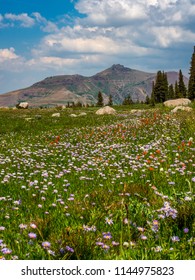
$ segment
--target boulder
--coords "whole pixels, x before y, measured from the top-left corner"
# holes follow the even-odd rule
[[[178,98],[180,99],[169,100],[164,102],[163,104],[167,107],[171,107],[182,106],[186,106],[190,104],[191,102],[189,99],[185,98]]]
[[[97,115],[106,115],[104,114],[115,115],[116,114],[116,110],[109,106],[104,106],[106,107],[101,108],[98,110],[96,112]]]
[[[70,117],[77,117],[77,115],[75,114],[70,114]]]
[[[53,112],[52,117],[60,117],[60,113],[54,113]]]
[[[180,110],[183,111],[189,111],[187,112],[192,111],[192,108],[191,107],[183,106],[178,106],[176,107],[170,112],[175,113]]]
[[[87,114],[85,112],[81,112],[78,116],[86,116]]]
[[[16,106],[20,109],[28,109],[29,105],[28,102],[22,102],[20,103]]]

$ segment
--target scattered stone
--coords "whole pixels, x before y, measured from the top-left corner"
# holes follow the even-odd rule
[[[22,102],[17,105],[18,109],[28,109],[29,105],[28,102]]]
[[[190,104],[191,102],[189,99],[185,98],[178,98],[180,99],[168,100],[163,103],[166,107],[171,107],[182,106],[186,106]]]
[[[70,117],[77,117],[77,115],[75,114],[70,114]]]
[[[185,111],[189,112],[193,110],[192,109],[191,107],[186,107],[188,106],[184,107],[186,106],[178,106],[176,107],[170,112],[175,113],[178,111]]]
[[[25,118],[26,121],[32,121],[34,119],[32,118]]]
[[[53,116],[51,117],[60,117],[60,113],[55,113],[51,115]]]
[[[84,112],[83,112],[78,115],[79,116],[84,116],[88,115]]]
[[[104,106],[106,107],[101,108],[98,110],[96,112],[97,115],[106,115],[104,114],[115,115],[116,114],[116,110],[109,106]]]

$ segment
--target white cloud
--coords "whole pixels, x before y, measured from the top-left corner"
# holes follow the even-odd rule
[[[42,17],[40,13],[36,12],[35,12],[31,15],[35,18],[36,22],[40,24],[41,28],[44,32],[52,33],[53,32],[57,32],[58,30],[58,28],[56,24],[52,22],[47,20],[46,18]]]
[[[35,24],[35,20],[29,16],[27,15],[29,14],[23,13],[18,15],[10,13],[6,13],[4,16],[4,19],[8,20],[12,22],[17,21],[21,23],[19,24],[23,27],[31,27]]]
[[[0,61],[1,63],[7,61],[14,60],[18,58],[19,58],[19,56],[15,54],[15,49],[13,48],[7,48],[3,49],[0,49]]]
[[[167,47],[174,43],[181,43],[190,42],[193,44],[195,41],[195,33],[194,33],[190,31],[183,30],[182,28],[178,27],[169,27],[165,29],[166,28],[160,27],[153,27],[151,31],[152,31],[155,36],[156,40],[156,42],[155,40],[157,46],[159,45],[163,47]]]
[[[20,26],[26,28],[30,28],[36,25],[37,24],[39,25],[41,30],[47,33],[51,33],[56,32],[59,30],[57,26],[54,22],[52,22],[41,16],[41,14],[37,12],[35,12],[30,15],[26,14],[28,13],[17,14],[7,13],[5,15],[1,15],[0,13],[0,27],[15,27],[15,23],[19,23]]]
[[[123,0],[110,0],[106,1],[102,0],[80,0],[76,5],[77,10],[81,13],[86,14],[85,22],[88,24],[107,25],[113,25],[113,26],[126,24],[131,22],[134,20],[142,20],[147,18],[147,14],[144,6],[142,1],[137,1]]]

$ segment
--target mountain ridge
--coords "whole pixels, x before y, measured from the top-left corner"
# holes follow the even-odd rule
[[[156,77],[156,73],[151,73],[129,68],[119,64],[115,64],[110,67],[94,75],[88,77],[77,74],[73,75],[61,75],[48,77],[26,88],[12,91],[0,95],[0,107],[13,107],[20,102],[24,101],[29,103],[29,107],[52,106],[66,105],[69,102],[80,102],[83,104],[96,104],[98,92],[101,91],[103,95],[104,101],[106,104],[108,101],[109,95],[112,95],[113,101],[116,104],[120,104],[128,94],[135,101],[145,101],[146,95],[150,96],[152,89],[152,84]],[[178,72],[172,71],[167,72],[168,82],[174,84],[179,76]],[[188,84],[188,79],[184,76],[184,83]]]

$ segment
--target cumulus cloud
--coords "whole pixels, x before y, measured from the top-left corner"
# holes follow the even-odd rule
[[[115,0],[110,0],[106,1],[102,0],[81,0],[77,2],[76,7],[79,12],[86,15],[85,21],[87,24],[104,25],[108,26],[113,25],[113,26],[127,24],[133,21],[138,20],[142,20],[147,18],[147,12],[142,1],[138,1],[122,0],[119,1]]]
[[[36,25],[39,25],[41,30],[47,33],[51,33],[59,31],[58,30],[57,24],[48,20],[42,16],[41,15],[40,13],[36,12],[35,12],[30,15],[26,14],[28,13],[17,14],[7,13],[3,15],[0,14],[0,26],[1,28],[6,27],[15,27],[15,24],[20,24],[18,25],[24,28],[30,28]]]
[[[15,49],[11,47],[11,48],[0,49],[0,61],[1,63],[7,61],[15,60],[19,58],[19,56],[15,54]]]
[[[31,27],[35,24],[35,20],[26,13],[23,13],[18,15],[10,13],[6,13],[4,16],[5,21],[6,20],[9,20],[11,22],[19,22],[22,27]]]
[[[44,32],[52,33],[53,32],[57,32],[58,30],[58,28],[56,24],[52,22],[47,20],[47,19],[42,16],[41,15],[41,14],[37,12],[33,12],[35,13],[32,13],[32,16],[35,18],[36,22],[40,24],[41,28]]]
[[[174,56],[177,50],[182,46],[180,64],[185,46],[193,45],[195,41],[195,0],[76,0],[75,7],[82,17],[72,18],[68,26],[66,19],[63,27],[63,18],[58,26],[60,22],[53,22],[46,19],[40,13],[35,12],[30,15],[25,14],[15,15],[12,14],[0,15],[0,27],[4,24],[14,24],[18,22],[23,27],[28,27],[39,26],[42,31],[48,33],[44,35],[38,44],[32,48],[28,59],[18,56],[13,48],[5,49],[0,54],[0,60],[9,61],[6,67],[11,66],[10,71],[17,68],[21,71],[43,73],[52,75],[57,74],[68,74],[72,73],[89,74],[93,69],[93,74],[115,63],[120,63],[132,68],[146,70],[153,72],[160,69],[169,70],[173,67],[177,67],[178,62],[178,57],[174,61]]]

